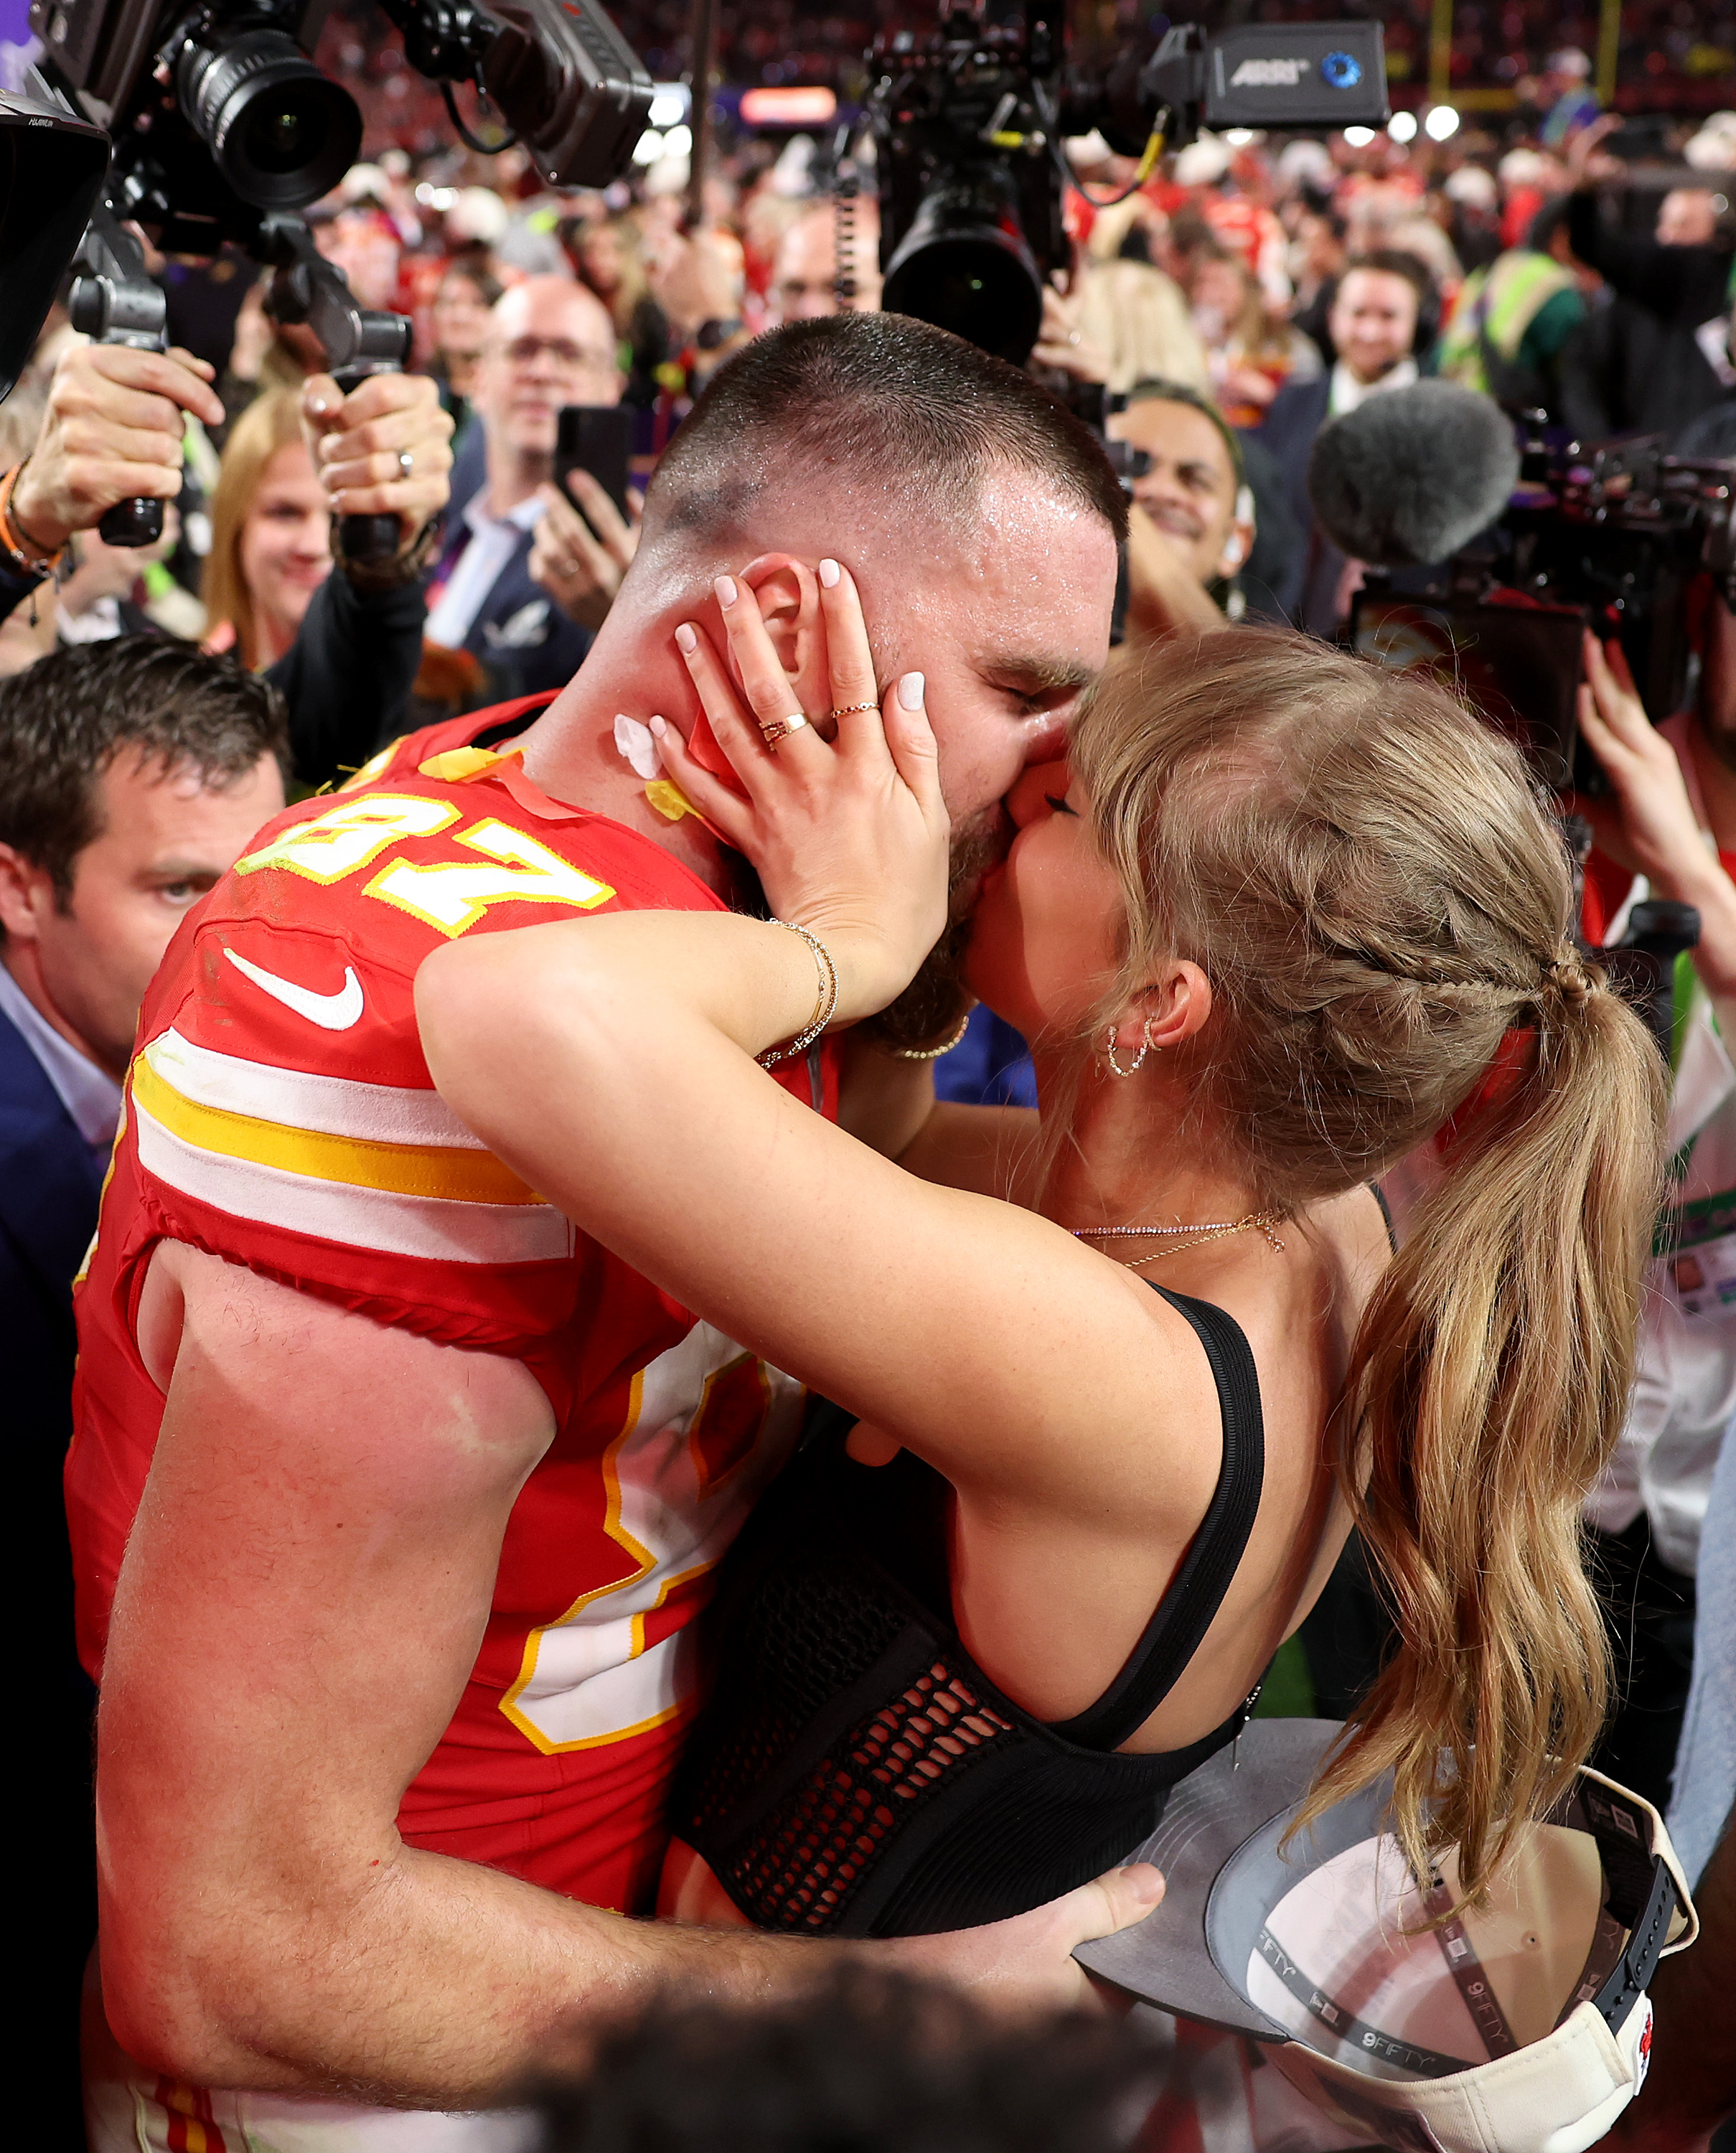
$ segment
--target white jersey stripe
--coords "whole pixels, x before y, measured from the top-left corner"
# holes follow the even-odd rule
[[[318,1178],[198,1148],[171,1132],[135,1099],[131,1102],[141,1163],[149,1173],[188,1196],[239,1218],[344,1245],[418,1258],[480,1265],[564,1260],[573,1255],[575,1231],[563,1215],[547,1204],[497,1204],[410,1195]]]
[[[171,1028],[144,1048],[144,1057],[158,1076],[188,1101],[293,1128],[367,1142],[480,1150],[486,1148],[450,1111],[435,1091],[390,1087],[283,1068],[232,1056],[196,1045]]]

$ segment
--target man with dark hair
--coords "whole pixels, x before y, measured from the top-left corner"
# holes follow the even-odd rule
[[[77,2098],[78,1989],[95,1926],[89,1809],[89,1692],[72,1651],[72,1586],[60,1479],[69,1438],[75,1347],[72,1284],[94,1230],[140,1000],[179,922],[283,802],[285,719],[275,691],[232,664],[151,636],[59,650],[0,683],[0,1364],[5,1370],[12,1518],[35,1552],[36,1701],[28,1796],[33,1851],[56,1881],[53,1914],[40,1936],[29,2022],[38,2082],[70,2130]]]
[[[68,1484],[85,1661],[101,1682],[102,2007],[87,2047],[92,2144],[111,2153],[191,2115],[225,2141],[342,2153],[410,2143],[469,2153],[522,2144],[521,2122],[471,2114],[529,2071],[569,2013],[630,2009],[683,1980],[734,1998],[793,1991],[826,1969],[827,1945],[622,1920],[652,1903],[664,1845],[665,1788],[695,1696],[691,1627],[713,1569],[797,1433],[796,1388],[591,1244],[472,1138],[433,1092],[414,1017],[416,968],[445,939],[603,909],[722,909],[741,886],[736,863],[657,771],[650,715],[695,735],[700,712],[680,639],[752,593],[790,679],[791,708],[829,720],[820,584],[843,562],[858,579],[882,679],[924,669],[960,845],[960,900],[1011,837],[1002,797],[1028,761],[1055,755],[1075,702],[1105,664],[1123,496],[1093,437],[1025,376],[941,331],[893,316],[846,315],[771,332],[722,368],[650,486],[641,543],[582,670],[533,721],[525,704],[458,719],[386,751],[336,798],[311,801],[268,827],[206,901],[146,1000],[123,1133],[81,1309],[80,1397]],[[1156,1883],[1141,1869],[975,1935],[873,1947],[939,1972],[1054,2001],[1077,1993],[1072,1945],[1148,1908]],[[837,1112],[838,1056],[830,1048],[775,1072],[804,1103]],[[933,1038],[960,1000],[943,975],[903,1020]]]

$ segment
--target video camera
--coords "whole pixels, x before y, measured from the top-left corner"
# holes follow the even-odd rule
[[[311,324],[342,389],[408,359],[410,323],[404,317],[360,308],[339,271],[320,255],[298,211],[328,191],[356,157],[363,127],[354,100],[311,59],[329,0],[32,0],[31,23],[45,49],[38,84],[42,109],[107,131],[114,148],[106,186],[89,218],[70,303],[74,324],[99,339],[163,349],[165,305],[128,223],[137,224],[165,252],[207,256],[233,242],[277,270],[268,303],[277,319]],[[496,150],[520,141],[552,186],[606,186],[627,169],[649,114],[653,83],[595,0],[380,0],[416,69],[440,84],[456,130],[472,148]],[[150,544],[161,530],[160,503],[120,503],[100,526],[110,543]],[[460,117],[451,85],[468,80],[513,131],[493,144],[477,141]],[[343,547],[358,560],[397,550],[395,518],[345,518]]]
[[[1372,570],[1352,606],[1352,644],[1360,654],[1402,670],[1420,666],[1455,685],[1484,718],[1520,743],[1541,781],[1553,791],[1596,796],[1610,790],[1601,768],[1577,735],[1585,630],[1620,641],[1643,703],[1656,721],[1685,707],[1695,688],[1695,591],[1708,581],[1736,608],[1736,462],[1683,460],[1666,454],[1664,435],[1636,437],[1586,449],[1532,435],[1521,440],[1520,483],[1497,524],[1424,583]],[[1674,1046],[1677,959],[1698,942],[1698,914],[1670,899],[1635,904],[1620,946],[1596,954],[1643,1016],[1667,1061]],[[1592,833],[1581,817],[1566,822],[1582,868]]]
[[[1052,273],[1072,263],[1061,204],[1071,179],[1062,140],[1097,129],[1116,152],[1140,160],[1134,186],[1148,177],[1162,152],[1189,141],[1200,126],[1301,130],[1383,125],[1389,115],[1382,28],[1377,21],[1239,26],[1209,39],[1196,24],[1172,26],[1147,55],[1133,46],[1098,79],[1069,64],[1062,0],[1031,0],[1021,22],[990,24],[984,0],[944,0],[939,24],[925,38],[904,29],[879,40],[870,52],[868,117],[875,140],[880,187],[884,307],[945,327],[1018,365],[1027,360],[1041,326],[1043,288]]]
[[[1601,767],[1577,738],[1577,691],[1583,678],[1582,634],[1619,639],[1642,701],[1656,721],[1683,708],[1694,689],[1693,588],[1707,577],[1736,609],[1736,463],[1671,457],[1660,434],[1586,448],[1532,435],[1523,440],[1520,483],[1494,527],[1425,581],[1371,573],[1352,609],[1352,640],[1357,651],[1389,665],[1422,664],[1453,678],[1484,717],[1520,742],[1545,785],[1596,795],[1608,789]]]

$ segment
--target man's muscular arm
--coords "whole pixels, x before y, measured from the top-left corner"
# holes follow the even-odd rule
[[[485,1867],[406,1847],[394,1825],[400,1796],[447,1726],[479,1648],[508,1512],[552,1433],[547,1401],[522,1366],[506,1357],[442,1346],[321,1302],[178,1244],[159,1248],[140,1314],[140,1351],[168,1395],[160,1436],[120,1580],[103,1682],[98,1779],[104,2001],[115,2036],[145,2065],[208,2085],[329,2092],[391,2105],[454,2109],[482,2105],[536,2064],[556,2026],[630,2008],[673,1981],[745,1998],[802,1982],[841,1947],[637,1922],[579,1905]],[[1048,2003],[1082,1993],[1071,1947],[1148,1912],[1159,1887],[1149,1870],[1123,1872],[1011,1924],[914,1946],[928,1969]]]

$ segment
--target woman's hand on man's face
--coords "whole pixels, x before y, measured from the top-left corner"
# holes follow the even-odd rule
[[[847,1021],[880,1009],[904,988],[946,927],[949,827],[921,673],[907,673],[881,695],[856,587],[848,571],[829,558],[818,564],[831,710],[805,713],[770,638],[752,588],[726,576],[715,587],[736,679],[700,625],[683,623],[676,644],[735,784],[702,767],[673,728],[657,718],[651,724],[669,772],[710,824],[755,865],[776,916],[806,925],[827,942],[840,970],[839,1020]],[[835,738],[823,738],[817,720],[836,720]]]

